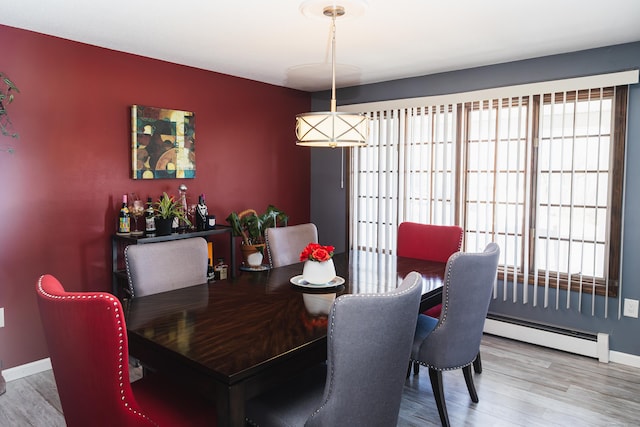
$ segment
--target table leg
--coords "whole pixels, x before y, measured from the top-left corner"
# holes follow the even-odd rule
[[[439,292],[435,293],[432,295],[428,297],[422,297],[419,310],[420,314],[428,309],[433,307],[442,302],[442,291],[440,288]]]
[[[216,387],[216,407],[219,427],[245,427],[245,389],[244,384],[240,383],[232,386],[226,386],[219,383]]]
[[[230,234],[230,251],[231,263],[230,265],[231,277],[234,278],[236,277],[236,250],[235,239],[231,233]]]

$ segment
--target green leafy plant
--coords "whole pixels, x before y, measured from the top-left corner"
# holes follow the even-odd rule
[[[230,213],[226,220],[232,227],[233,236],[241,236],[243,244],[248,245],[264,244],[264,234],[267,228],[274,227],[287,224],[288,216],[282,211],[270,204],[264,213],[259,215],[254,209],[247,209],[239,213],[235,212]]]
[[[0,79],[5,86],[0,85],[0,133],[5,136],[8,136],[16,139],[19,135],[11,130],[11,123],[5,106],[14,101],[14,93],[18,93],[20,92],[13,82],[9,79],[5,73],[0,72]]]
[[[164,191],[162,197],[157,201],[153,203],[153,209],[156,216],[165,219],[177,218],[183,221],[190,226],[191,224],[187,217],[185,207],[180,202],[175,200],[174,196],[170,196]]]

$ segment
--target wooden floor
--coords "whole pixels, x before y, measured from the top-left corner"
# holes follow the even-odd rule
[[[603,426],[640,426],[640,369],[612,363],[604,364],[592,359],[492,336],[484,335],[482,347],[483,373],[474,376],[480,402],[474,405],[469,398],[461,371],[446,372],[444,376],[445,396],[452,426],[570,426],[574,427]],[[7,383],[7,393],[0,396],[0,426],[14,427],[31,426],[54,427],[65,426],[52,372],[48,371]],[[423,368],[418,376],[411,376],[406,382],[398,426],[441,426],[432,394],[427,370]]]

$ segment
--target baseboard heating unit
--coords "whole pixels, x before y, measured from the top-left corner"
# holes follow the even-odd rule
[[[609,363],[609,335],[605,333],[590,333],[561,328],[554,326],[536,323],[521,319],[489,313],[485,322],[484,332],[490,334],[559,350],[595,358],[604,363]]]

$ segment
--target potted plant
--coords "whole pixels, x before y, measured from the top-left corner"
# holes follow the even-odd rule
[[[175,200],[173,196],[169,196],[165,191],[159,200],[153,203],[153,208],[155,216],[156,228],[157,235],[166,235],[171,234],[172,227],[175,220],[179,220],[183,221],[190,226],[191,224],[186,215],[186,209],[181,202]]]
[[[288,217],[284,212],[272,205],[269,205],[263,214],[259,214],[253,209],[247,209],[239,213],[235,212],[230,213],[226,220],[231,226],[233,235],[242,237],[241,248],[245,264],[254,267],[261,265],[264,255],[265,239],[264,235],[267,228],[274,227],[281,225],[287,225]]]

